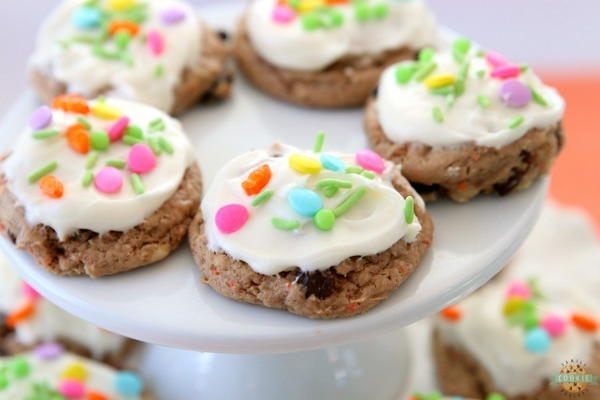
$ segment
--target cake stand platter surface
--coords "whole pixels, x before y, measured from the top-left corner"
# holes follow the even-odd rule
[[[44,271],[25,253],[16,251],[10,242],[0,239],[0,245],[27,281],[47,298],[69,312],[115,333],[150,343],[187,350],[153,347],[144,354],[144,372],[149,376],[159,397],[169,400],[206,399],[365,399],[394,399],[403,394],[411,371],[406,339],[400,328],[436,312],[470,293],[490,279],[504,266],[526,237],[537,219],[547,192],[548,182],[545,178],[525,191],[503,198],[488,196],[463,205],[442,201],[429,206],[436,228],[433,246],[414,275],[384,303],[362,316],[330,321],[311,320],[282,312],[234,302],[218,295],[202,282],[187,245],[162,262],[130,273],[100,279],[56,277]],[[216,105],[199,108],[185,115],[182,121],[193,143],[207,184],[224,163],[240,153],[280,140],[304,148],[311,147],[316,132],[323,129],[327,134],[325,149],[353,152],[368,146],[362,131],[362,110],[321,111],[296,107],[278,102],[260,93],[239,77],[231,100]],[[37,105],[35,97],[29,92],[15,104],[0,126],[0,152],[7,151]],[[223,4],[206,7],[202,15],[217,25],[230,25],[241,8],[235,5]]]

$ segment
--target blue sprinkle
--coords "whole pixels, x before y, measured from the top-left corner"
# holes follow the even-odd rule
[[[549,335],[544,329],[540,328],[536,328],[527,332],[525,339],[525,347],[530,351],[534,353],[544,353],[548,351],[551,344],[551,340]]]
[[[143,382],[140,377],[136,374],[132,372],[126,371],[122,371],[117,374],[114,379],[113,385],[115,389],[120,395],[125,396],[138,396],[142,393],[143,389]]]
[[[314,216],[319,210],[323,208],[323,202],[320,196],[315,192],[307,189],[299,188],[295,188],[290,191],[288,195],[288,201],[291,207],[299,214],[303,216],[310,217]]]
[[[72,17],[72,21],[77,28],[84,29],[93,29],[99,27],[101,22],[102,16],[101,11],[94,7],[80,7],[73,13]]]
[[[329,170],[334,171],[341,171],[345,170],[345,165],[343,161],[337,157],[332,155],[324,154],[320,156],[320,160],[323,167]]]

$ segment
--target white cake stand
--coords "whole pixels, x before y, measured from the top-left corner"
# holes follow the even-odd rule
[[[547,192],[548,182],[545,178],[526,191],[502,199],[491,195],[463,206],[443,201],[430,206],[436,229],[433,246],[414,275],[389,299],[365,315],[343,320],[314,321],[282,312],[234,302],[218,295],[202,282],[186,245],[162,263],[133,272],[98,280],[56,277],[42,270],[27,254],[17,251],[8,241],[0,240],[0,245],[27,281],[47,298],[69,312],[113,332],[146,342],[186,350],[152,347],[144,355],[144,370],[159,398],[170,400],[215,399],[396,399],[406,394],[411,367],[406,337],[400,328],[436,312],[480,287],[502,268],[528,235],[538,216]],[[310,110],[279,103],[261,94],[239,78],[233,99],[221,104],[192,111],[182,121],[196,147],[206,184],[226,161],[243,152],[278,140],[309,148],[318,129],[327,132],[326,148],[351,152],[366,147],[361,110],[341,111]],[[34,96],[29,93],[16,103],[0,127],[0,150],[7,151],[37,105]],[[223,5],[208,8],[204,13],[213,21],[221,22],[234,19],[235,7]]]

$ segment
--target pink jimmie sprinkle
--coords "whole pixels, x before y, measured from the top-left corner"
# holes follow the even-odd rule
[[[159,56],[163,53],[164,49],[164,41],[162,35],[156,30],[151,30],[147,36],[147,42],[149,47],[154,56]]]
[[[506,293],[506,297],[518,297],[525,300],[529,299],[531,296],[531,291],[527,284],[520,281],[513,281],[509,286]]]
[[[556,314],[552,314],[545,317],[541,322],[541,326],[547,331],[550,336],[555,338],[561,336],[565,332],[567,324],[565,318]]]
[[[275,7],[273,11],[272,17],[274,21],[278,23],[285,24],[293,21],[296,16],[295,12],[289,5],[285,4],[280,4]]]
[[[494,68],[495,68],[508,64],[509,62],[506,57],[501,54],[497,52],[491,51],[490,51],[486,53],[485,58],[488,63],[489,64]]]
[[[24,295],[28,298],[32,300],[36,300],[40,298],[41,296],[38,292],[27,283],[23,281],[22,287],[22,291]]]
[[[215,215],[215,222],[219,230],[223,233],[228,234],[233,233],[242,228],[249,218],[248,210],[242,204],[229,204],[220,208]]]
[[[379,174],[383,173],[385,168],[385,164],[382,158],[376,153],[369,149],[365,149],[356,153],[355,158],[358,165],[367,170],[373,171]]]
[[[116,121],[110,128],[108,131],[109,139],[110,137],[111,142],[115,142],[119,140],[123,137],[124,133],[127,128],[129,124],[129,119],[127,116],[123,116]]]
[[[106,194],[111,194],[116,193],[120,191],[123,185],[123,176],[119,170],[113,167],[103,167],[98,173],[95,178],[95,186],[97,189],[99,191]]]
[[[510,65],[506,64],[508,65],[503,65],[496,68],[492,71],[491,76],[495,78],[502,79],[506,79],[518,77],[521,71],[519,66],[514,65]]]
[[[69,399],[77,399],[82,398],[85,394],[85,389],[84,384],[80,382],[72,379],[64,379],[59,383],[58,392],[62,395]]]

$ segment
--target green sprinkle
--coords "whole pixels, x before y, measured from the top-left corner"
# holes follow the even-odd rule
[[[498,393],[491,393],[491,394],[487,396],[485,400],[506,400],[506,397]]]
[[[523,72],[523,73],[529,70],[529,65],[525,64],[521,65],[520,68],[521,72]]]
[[[376,175],[375,174],[374,172],[370,171],[363,171],[361,175],[364,177],[366,177],[368,179],[374,179]]]
[[[361,2],[362,3],[355,4],[355,16],[356,20],[360,22],[364,22],[368,21],[371,17],[371,9],[369,5]]]
[[[51,389],[47,382],[33,382],[31,386],[30,394],[23,400],[65,400],[65,398],[57,392],[55,390]]]
[[[30,373],[30,366],[26,359],[22,356],[18,356],[9,361],[8,368],[15,377],[21,379],[27,377]]]
[[[484,78],[486,74],[486,71],[484,70],[478,70],[477,72],[477,76],[480,78]]]
[[[313,218],[313,222],[318,229],[324,231],[330,231],[334,226],[336,218],[334,212],[328,209],[322,209],[317,212]]]
[[[158,142],[162,150],[166,153],[170,155],[174,154],[174,150],[172,146],[168,140],[161,136],[161,137],[158,138]]]
[[[139,126],[133,125],[129,125],[125,131],[125,136],[130,136],[130,137],[142,140],[144,139],[144,134],[142,130]]]
[[[272,221],[272,225],[278,229],[282,230],[289,231],[297,229],[300,225],[300,222],[297,220],[290,220],[292,221],[282,219],[280,218],[272,218],[271,223]]]
[[[389,8],[388,4],[384,3],[380,3],[373,6],[372,11],[373,17],[376,19],[383,19],[388,16],[389,12]]]
[[[81,124],[87,129],[85,130],[90,130],[92,127],[88,120],[81,116],[79,116],[78,118],[77,116],[77,121]]]
[[[129,67],[132,68],[135,64],[134,60],[129,54],[125,53],[121,52],[123,53],[120,53],[119,58],[121,61]]]
[[[162,76],[164,72],[164,68],[162,64],[159,64],[155,66],[154,71],[154,76],[157,78],[163,77]]]
[[[529,90],[530,89],[534,102],[540,105],[545,107],[548,106],[548,103],[544,97],[530,85],[528,85]]]
[[[408,224],[412,224],[414,220],[414,199],[412,196],[408,196],[405,200],[404,214],[406,223]]]
[[[435,55],[435,51],[431,48],[427,47],[420,50],[420,51],[418,55],[418,61],[421,63],[427,63],[433,60],[433,59]]]
[[[439,123],[440,124],[444,122],[444,115],[440,107],[438,106],[437,106],[432,109],[432,116],[435,122]]]
[[[476,56],[482,58],[480,57],[484,57],[486,54],[484,50],[480,49],[476,52]]]
[[[45,176],[52,173],[54,171],[58,168],[58,162],[54,161],[47,164],[43,167],[35,171],[28,176],[28,182],[31,183],[35,183]]]
[[[96,150],[103,151],[108,149],[110,144],[110,139],[107,133],[103,131],[93,131],[90,135],[90,139],[91,147]]]
[[[88,156],[86,159],[85,166],[85,168],[89,170],[94,168],[97,162],[99,157],[99,153],[96,151],[92,151]]]
[[[301,22],[302,26],[305,31],[313,31],[321,27],[322,25],[321,19],[317,14],[313,13],[309,13],[301,16]]]
[[[46,130],[40,130],[33,133],[32,136],[34,139],[43,140],[49,139],[59,135],[60,132],[57,130],[48,129]]]
[[[122,160],[118,160],[114,159],[112,160],[108,160],[106,163],[106,165],[120,169],[124,169],[126,165],[126,162]]]
[[[84,35],[79,35],[71,37],[71,42],[76,43],[86,44],[90,45],[99,43],[99,38],[94,36]]]
[[[396,80],[398,84],[407,84],[412,78],[418,69],[418,65],[415,63],[407,63],[401,65],[397,67],[395,72]]]
[[[9,381],[5,374],[2,372],[0,372],[0,391],[5,390],[9,385]]]
[[[365,186],[360,186],[362,187],[357,188],[333,210],[334,216],[339,217],[348,212],[365,194],[367,190]]]
[[[446,105],[449,110],[453,105],[454,105],[456,100],[456,96],[453,94],[451,94],[446,97]]]
[[[164,120],[161,118],[157,118],[149,123],[149,132],[153,133],[154,132],[161,132],[165,130],[166,126]]]
[[[454,59],[459,63],[463,62],[465,57],[469,51],[471,47],[471,41],[465,38],[459,38],[454,42],[452,47]]]
[[[145,190],[144,186],[141,179],[139,175],[135,173],[133,173],[132,175],[131,173],[130,181],[135,193],[138,195],[140,195],[144,194]]]
[[[143,141],[143,140],[129,135],[125,135],[122,139],[122,142],[130,146],[144,142]]]
[[[313,150],[315,153],[319,153],[322,150],[325,138],[325,133],[323,132],[319,132],[317,135],[315,143]]]
[[[273,190],[264,190],[257,196],[255,198],[252,202],[251,205],[255,207],[258,206],[267,201],[271,198],[274,193]]]
[[[131,40],[131,36],[128,32],[120,31],[119,30],[114,36],[115,43],[118,49],[122,51],[126,49],[127,49]]]
[[[446,95],[453,94],[455,90],[454,87],[455,86],[445,86],[447,87],[433,88],[430,91],[431,94],[436,95],[440,95],[444,96]]]
[[[343,14],[336,10],[328,7],[324,7],[319,9],[321,18],[320,22],[323,28],[335,28],[340,26],[344,23],[344,18]]]
[[[427,62],[420,65],[414,76],[417,81],[422,81],[430,75],[437,68],[437,64],[435,62],[429,61],[431,62]]]
[[[361,174],[364,170],[362,167],[358,166],[349,166],[345,168],[345,172],[350,174],[353,173],[357,174]]]
[[[85,172],[82,179],[82,186],[86,187],[90,186],[94,178],[94,174],[93,172],[88,170],[88,171]]]
[[[339,188],[335,186],[329,186],[324,189],[324,195],[329,198],[330,198],[336,195],[339,190]]]
[[[120,60],[121,58],[121,54],[117,52],[112,52],[107,50],[100,46],[95,46],[92,51],[94,55],[100,58],[111,60]]]
[[[524,117],[522,116],[518,116],[514,118],[509,122],[508,126],[510,129],[514,129],[520,126],[524,121]]]
[[[148,144],[155,154],[157,156],[159,156],[162,152],[162,150],[158,141],[158,138],[154,136],[150,136],[147,138]]]
[[[491,104],[491,100],[486,95],[480,94],[477,99],[478,104],[483,108],[488,108]]]
[[[352,182],[348,181],[341,180],[335,179],[325,179],[320,181],[319,181],[316,186],[316,187],[320,189],[330,187],[344,188],[348,189],[353,187]]]
[[[454,86],[455,91],[455,95],[458,97],[464,94],[466,82],[470,68],[470,64],[469,62],[465,62],[459,69],[458,78]]]

